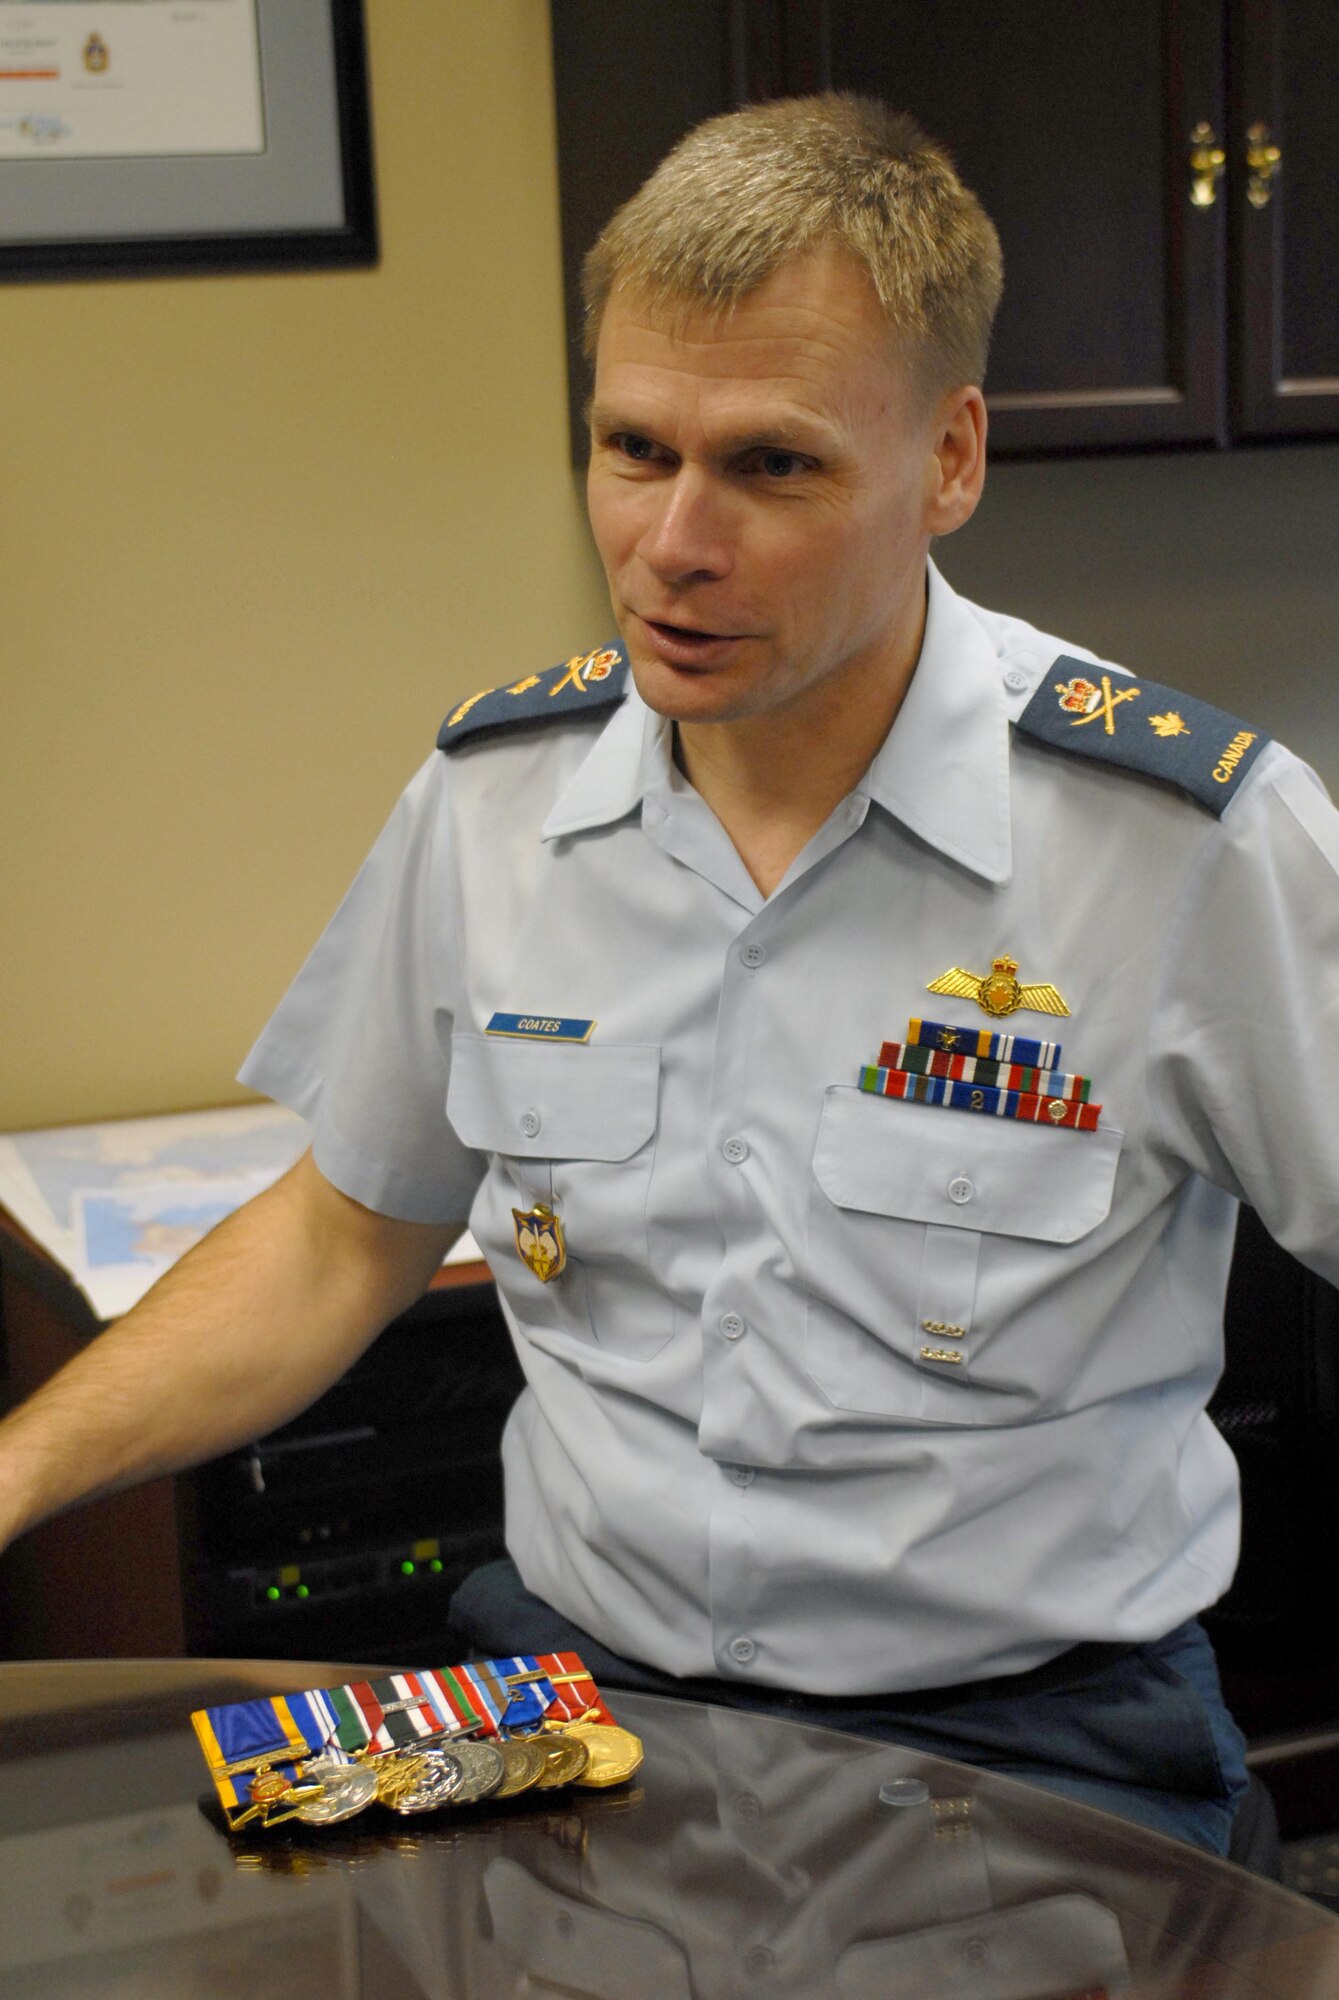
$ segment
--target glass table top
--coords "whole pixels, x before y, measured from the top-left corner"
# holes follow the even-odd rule
[[[397,1821],[385,1813],[325,1829],[296,1827],[225,1837],[199,1807],[212,1788],[188,1718],[193,1707],[344,1681],[354,1669],[292,1662],[118,1661],[0,1665],[0,1992],[9,2000],[280,2000],[498,2000],[543,1995],[568,2000],[826,2000],[1172,2000],[1334,2000],[1339,1993],[1339,1918],[1278,1888],[1137,1826],[966,1767],[851,1736],[724,1709],[611,1692],[610,1707],[645,1743],[645,1762],[630,1785],[603,1792],[572,1789]]]

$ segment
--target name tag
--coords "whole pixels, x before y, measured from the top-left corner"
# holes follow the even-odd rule
[[[582,1043],[587,1043],[596,1024],[594,1020],[550,1016],[546,1015],[495,1012],[486,1025],[485,1034],[517,1038]]]

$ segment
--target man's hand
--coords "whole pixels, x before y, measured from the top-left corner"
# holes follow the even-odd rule
[[[463,1225],[419,1225],[378,1215],[342,1194],[325,1179],[308,1153],[281,1180],[228,1218],[162,1278],[136,1307],[0,1424],[0,1547],[42,1519],[74,1504],[195,1463],[269,1432],[305,1407],[346,1370],[386,1324],[421,1295]]]

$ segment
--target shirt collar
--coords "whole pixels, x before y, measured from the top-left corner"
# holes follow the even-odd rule
[[[927,842],[993,884],[1008,880],[1011,864],[1008,771],[1008,716],[995,648],[973,612],[930,563],[926,627],[919,661],[894,726],[857,789]],[[643,703],[630,681],[627,695],[551,808],[540,834],[546,840],[613,823],[637,807],[650,790],[668,785],[671,767],[670,726]]]
[[[665,784],[670,767],[670,724],[643,704],[629,675],[628,692],[553,805],[540,832],[544,840],[612,824],[632,811],[654,785]]]
[[[929,844],[993,884],[1008,881],[1011,870],[1008,709],[995,646],[969,604],[956,593],[930,563],[926,627],[918,664],[895,722],[859,789]]]

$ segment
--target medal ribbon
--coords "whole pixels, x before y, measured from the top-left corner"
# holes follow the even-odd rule
[[[441,1668],[425,1670],[421,1677],[424,1689],[439,1719],[439,1723],[454,1734],[469,1733],[479,1729],[485,1720],[484,1715],[471,1699],[459,1676],[461,1669]]]
[[[345,1691],[360,1715],[367,1732],[366,1740],[373,1750],[387,1750],[417,1741],[420,1736],[437,1732],[438,1720],[416,1677],[390,1674],[368,1681],[350,1684]]]
[[[346,1685],[345,1692],[358,1714],[366,1733],[365,1742],[373,1749],[383,1749],[389,1747],[389,1738],[379,1740],[383,1719],[383,1711],[373,1683],[364,1681]]]
[[[289,1708],[307,1740],[313,1754],[319,1754],[338,1762],[350,1761],[337,1740],[339,1718],[331,1700],[330,1691],[318,1689],[287,1697]]]
[[[308,1744],[282,1695],[207,1708],[193,1713],[191,1719],[223,1803],[229,1807],[242,1803],[230,1774],[234,1769],[241,1775],[259,1763],[289,1753],[287,1761],[274,1765],[285,1777],[294,1777],[294,1763],[309,1754]]]
[[[322,1691],[336,1719],[336,1742],[341,1749],[350,1753],[364,1749],[372,1737],[362,1710],[351,1686],[343,1685]]]
[[[613,1723],[613,1718],[600,1695],[595,1682],[578,1654],[569,1652],[539,1656],[535,1664],[549,1673],[552,1695],[545,1719],[574,1720],[595,1711],[591,1719],[604,1723]]]
[[[976,1057],[1023,1064],[1047,1070],[1058,1068],[1061,1060],[1061,1045],[1055,1042],[962,1027],[913,1017],[908,1023],[907,1044],[914,1046],[929,1046]]]
[[[408,1672],[384,1676],[371,1684],[383,1709],[382,1732],[393,1746],[402,1746],[439,1731],[438,1717],[417,1676]]]
[[[1102,1106],[1078,1100],[968,1083],[896,1069],[867,1066],[862,1068],[857,1082],[863,1091],[900,1099],[1044,1125],[1059,1129],[1097,1130]]]
[[[1087,1101],[1091,1091],[1091,1079],[1077,1074],[950,1052],[931,1047],[885,1040],[880,1049],[879,1066],[1045,1095]]]
[[[503,1729],[508,1732],[528,1733],[540,1723],[550,1711],[555,1692],[544,1672],[544,1664],[535,1656],[514,1656],[488,1662],[506,1685],[507,1701],[502,1720]]]
[[[500,1723],[510,1706],[512,1690],[507,1688],[499,1670],[507,1667],[507,1662],[477,1661],[462,1666],[457,1670],[460,1678],[468,1687],[473,1705],[482,1712],[483,1730],[484,1735],[501,1734]]]

